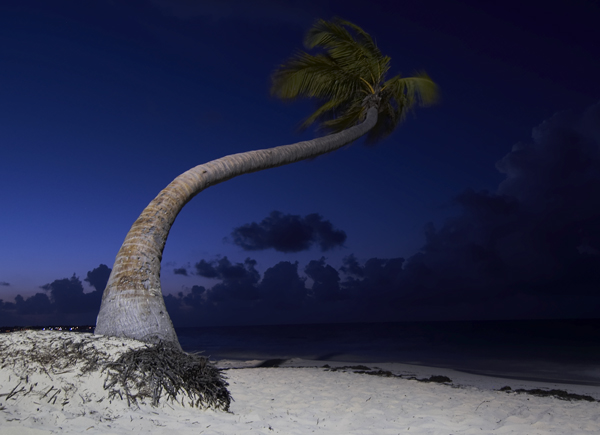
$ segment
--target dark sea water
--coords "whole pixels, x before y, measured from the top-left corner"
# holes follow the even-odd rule
[[[456,369],[469,372],[514,378],[593,385],[600,386],[600,319],[586,320],[473,321],[455,322],[411,322],[389,323],[299,325],[187,328],[176,328],[181,345],[187,351],[201,351],[212,359],[265,359],[298,357],[323,361],[333,360],[355,362],[398,362]]]

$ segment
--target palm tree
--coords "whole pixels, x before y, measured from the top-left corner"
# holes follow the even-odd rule
[[[95,330],[96,334],[128,337],[151,343],[166,342],[179,346],[178,340],[165,306],[160,283],[160,266],[163,250],[171,227],[176,217],[187,202],[204,189],[240,175],[288,164],[330,152],[346,145],[365,135],[368,142],[374,142],[390,134],[416,104],[425,105],[435,102],[438,87],[424,72],[405,79],[398,75],[386,80],[390,58],[382,55],[372,38],[358,26],[341,19],[329,21],[318,20],[305,36],[306,49],[316,49],[316,54],[298,52],[284,64],[278,67],[272,77],[272,94],[283,99],[294,99],[298,97],[312,97],[320,101],[320,107],[304,121],[303,128],[316,122],[331,134],[311,140],[288,145],[230,155],[195,167],[177,177],[150,203],[134,223],[117,255],[107,286],[104,292]]]

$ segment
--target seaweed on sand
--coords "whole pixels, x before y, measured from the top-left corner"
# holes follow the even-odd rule
[[[515,392],[521,394],[528,394],[540,397],[554,397],[558,399],[570,401],[586,401],[593,402],[597,400],[592,397],[588,395],[582,395],[573,393],[569,393],[564,390],[552,389],[548,390],[536,389],[520,389],[512,390],[510,386],[506,386],[499,389],[499,391],[504,391],[508,393]]]
[[[157,406],[163,394],[172,401],[179,402],[185,406],[185,397],[189,398],[188,404],[193,407],[219,409],[228,411],[231,400],[231,396],[227,388],[228,384],[220,371],[205,357],[195,354],[189,354],[165,343],[158,344],[137,349],[131,349],[122,354],[115,362],[110,362],[105,365],[108,374],[103,387],[109,391],[109,399],[125,396],[129,405],[137,403],[138,399],[150,398],[153,406]]]
[[[48,376],[65,373],[74,370],[76,365],[83,364],[78,371],[83,374],[98,370],[108,358],[108,354],[91,345],[91,340],[82,338],[73,334],[73,338],[66,338],[59,334],[49,337],[45,337],[43,341],[35,339],[40,336],[35,333],[28,335],[21,333],[23,338],[21,347],[13,347],[0,343],[0,368],[23,366],[25,373],[40,371],[45,372]]]

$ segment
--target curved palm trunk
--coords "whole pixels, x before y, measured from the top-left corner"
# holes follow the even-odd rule
[[[160,266],[163,250],[171,227],[176,217],[187,202],[204,189],[240,175],[288,164],[327,153],[347,145],[367,133],[377,123],[377,107],[370,107],[364,122],[339,133],[294,144],[230,155],[195,167],[178,176],[149,204],[134,223],[117,255],[107,286],[104,292],[94,334],[131,338],[151,343],[169,342],[179,346],[176,334],[165,306],[160,283]]]

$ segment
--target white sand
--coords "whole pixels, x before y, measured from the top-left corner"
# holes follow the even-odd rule
[[[407,376],[414,375],[419,379],[433,375],[444,375],[452,378],[452,385],[419,382],[402,378],[381,377],[344,371],[326,371],[322,368],[301,366],[322,366],[323,362],[289,360],[280,368],[244,368],[227,370],[229,389],[234,399],[229,413],[220,411],[202,410],[163,403],[155,408],[149,405],[129,408],[125,402],[118,399],[109,401],[103,388],[104,376],[98,372],[82,376],[78,373],[79,367],[46,373],[30,361],[16,366],[0,367],[0,435],[52,434],[129,434],[134,433],[171,434],[378,434],[600,434],[600,402],[573,401],[496,391],[499,387],[559,389],[600,399],[599,387],[539,383],[472,375],[444,369],[398,364],[365,364],[372,368],[377,367]],[[59,337],[66,339],[76,336],[107,352],[113,358],[131,346],[143,346],[140,342],[72,333],[27,331],[0,335],[0,349],[9,353]],[[220,361],[219,366],[249,366],[257,362]],[[327,362],[331,366],[356,365],[351,363]],[[26,390],[9,398],[11,391]],[[60,388],[54,400],[48,400]]]

